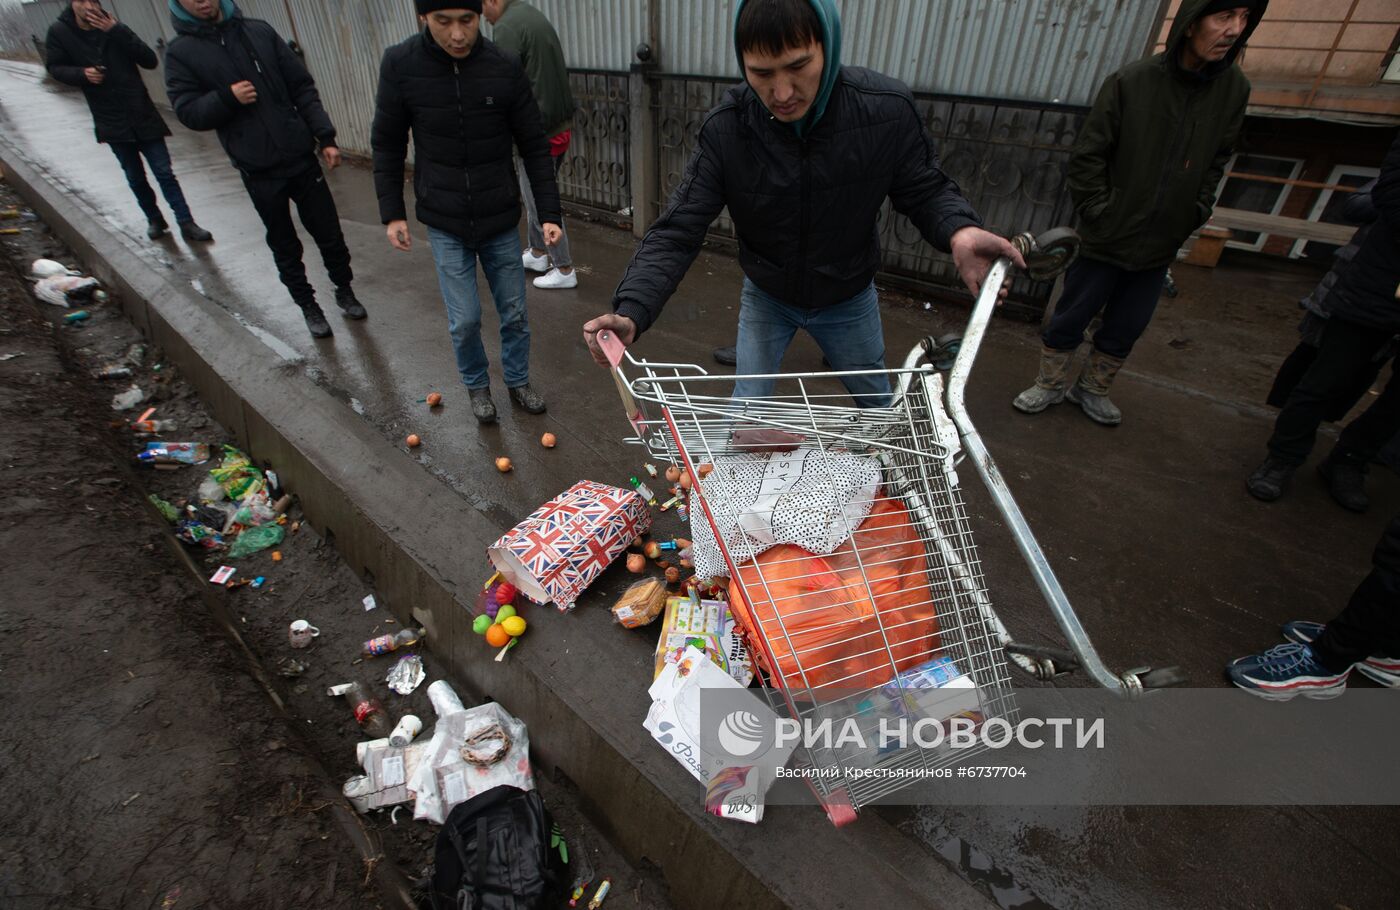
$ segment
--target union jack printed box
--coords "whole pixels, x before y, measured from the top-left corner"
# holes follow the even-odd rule
[[[581,592],[638,536],[648,532],[652,517],[645,501],[637,492],[590,481],[581,481],[546,503],[488,548],[488,556],[497,570],[537,603],[553,602],[562,612],[572,608]]]

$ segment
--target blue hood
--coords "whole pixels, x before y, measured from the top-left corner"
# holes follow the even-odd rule
[[[833,0],[809,0],[821,23],[823,36],[824,66],[818,93],[810,111],[799,123],[793,124],[798,136],[804,135],[814,128],[824,114],[839,76],[840,69],[841,31],[840,15]],[[733,28],[736,54],[741,74],[745,73],[742,56],[737,46],[737,24],[746,0],[739,0],[735,7]]]
[[[196,24],[202,24],[202,21],[189,14],[180,4],[177,0],[168,0],[168,6],[172,16],[187,23]],[[234,0],[220,0],[220,5],[223,21],[227,21],[233,17],[235,10]]]

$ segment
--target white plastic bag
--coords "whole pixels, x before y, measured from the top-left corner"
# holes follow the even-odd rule
[[[30,276],[35,280],[59,276],[80,276],[80,272],[71,269],[56,261],[49,259],[41,258],[35,260],[31,266]]]
[[[41,301],[59,306],[70,307],[72,299],[82,299],[92,293],[100,284],[95,278],[66,275],[42,278],[35,286],[35,294]]]
[[[507,713],[498,703],[489,702],[439,719],[425,756],[407,785],[416,797],[414,817],[442,824],[454,806],[496,786],[509,785],[524,790],[535,789],[529,761],[527,725]],[[464,743],[466,754],[476,760],[468,761],[464,756]]]

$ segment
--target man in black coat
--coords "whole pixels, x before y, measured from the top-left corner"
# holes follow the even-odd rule
[[[481,424],[496,421],[497,413],[489,389],[488,362],[481,337],[482,304],[477,291],[476,264],[480,259],[500,320],[501,366],[512,403],[531,414],[544,413],[546,402],[529,384],[530,337],[518,225],[522,214],[512,152],[517,149],[528,176],[547,243],[560,241],[560,206],[548,142],[529,81],[519,59],[480,35],[482,0],[415,0],[423,31],[383,53],[371,139],[376,194],[389,243],[405,253],[412,248],[404,200],[405,161],[411,133],[415,151],[414,185],[417,217],[427,227],[461,378],[470,395],[474,415]]]
[[[148,222],[147,236],[154,240],[164,235],[169,227],[146,176],[142,157],[149,163],[185,240],[206,243],[214,238],[195,222],[173,170],[165,139],[171,133],[154,106],[137,68],[153,69],[159,64],[155,53],[134,32],[102,7],[100,0],[72,0],[48,30],[46,42],[46,67],[56,80],[82,89],[92,114],[97,142],[108,144],[118,160]]]
[[[1315,358],[1284,403],[1268,445],[1269,454],[1247,480],[1248,493],[1265,502],[1279,499],[1295,471],[1309,456],[1319,427],[1337,400],[1356,388],[1359,379],[1374,374],[1376,355],[1384,353],[1400,330],[1400,139],[1398,135],[1387,153],[1370,197],[1377,216],[1351,261],[1342,266],[1326,298],[1330,311]],[[1334,498],[1345,508],[1362,513],[1370,504],[1364,486],[1368,465],[1400,430],[1400,381],[1393,377],[1383,394],[1344,429],[1335,448],[1318,467]]]
[[[303,312],[309,331],[318,339],[333,334],[308,279],[302,258],[303,247],[292,221],[290,207],[294,201],[301,221],[315,241],[335,290],[336,301],[348,319],[364,319],[367,313],[352,291],[351,257],[342,232],[335,203],[315,155],[318,147],[328,169],[335,169],[342,159],[335,141],[335,129],[323,107],[313,79],[299,59],[266,21],[245,19],[231,0],[168,0],[177,36],[166,53],[166,88],[178,119],[191,130],[216,130],[222,146],[241,175],[248,194],[267,230],[266,237],[282,282]]]
[[[600,365],[607,362],[595,338],[605,328],[629,345],[651,326],[697,256],[710,223],[727,207],[739,240],[739,262],[745,276],[738,330],[737,373],[775,374],[798,328],[812,335],[835,370],[884,371],[884,341],[873,279],[880,265],[877,219],[886,198],[937,248],[951,252],[962,281],[975,292],[998,256],[1025,265],[1009,242],[981,229],[979,218],[953,181],[940,170],[933,144],[906,85],[876,72],[840,65],[840,21],[833,0],[745,0],[736,19],[735,47],[747,84],[730,90],[702,122],[693,156],[665,211],[645,235],[613,297],[614,312],[586,323],[584,335]],[[888,376],[876,372],[843,380],[859,407],[879,407],[889,400]],[[772,394],[773,380],[739,380],[733,395],[746,398]]]

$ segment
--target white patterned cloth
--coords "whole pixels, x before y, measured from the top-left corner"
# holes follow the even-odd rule
[[[840,547],[868,516],[880,486],[880,468],[875,458],[805,447],[791,452],[717,457],[713,471],[700,482],[705,500],[718,528],[719,535],[736,566],[779,544],[792,544],[819,555],[828,555]],[[697,504],[691,511],[694,572],[702,579],[731,575],[708,522]]]

